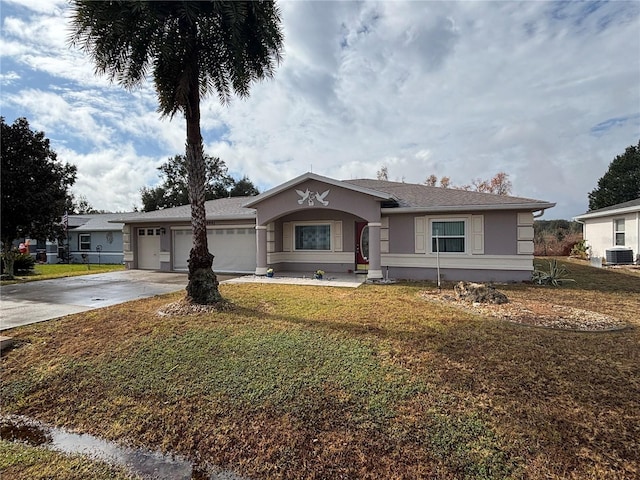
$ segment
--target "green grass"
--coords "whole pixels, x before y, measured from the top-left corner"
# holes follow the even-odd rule
[[[393,405],[420,389],[417,385],[413,385],[407,372],[391,365],[383,365],[376,357],[375,351],[359,342],[301,330],[275,332],[260,328],[240,332],[225,328],[212,330],[191,330],[177,337],[150,336],[135,345],[128,345],[129,354],[125,357],[118,351],[111,360],[102,361],[89,371],[98,376],[100,383],[111,384],[117,394],[156,395],[170,401],[193,397],[208,396],[212,398],[224,397],[237,408],[253,412],[269,409],[282,414],[293,411],[297,414],[310,416],[338,397],[341,408],[358,412],[369,421],[381,422],[393,415]],[[89,365],[76,365],[75,368],[89,368]],[[167,384],[176,386],[168,391]]]
[[[103,462],[96,461],[81,455],[69,455],[51,451],[41,447],[33,447],[18,443],[0,440],[0,475],[3,479],[24,480],[131,480],[138,478],[129,474],[122,468],[114,467]]]
[[[419,293],[436,288],[433,284],[413,283],[346,289],[254,284],[221,285],[222,294],[235,306],[229,311],[185,316],[159,317],[155,312],[165,304],[180,298],[179,294],[142,300],[13,330],[19,346],[3,357],[1,386],[4,413],[23,414],[104,437],[199,458],[255,478],[411,478],[478,479],[532,478],[631,479],[640,471],[640,324],[637,314],[640,279],[624,271],[595,270],[582,263],[568,263],[574,283],[555,288],[521,284],[500,287],[510,298],[520,300],[544,298],[553,303],[591,309],[625,319],[634,328],[610,333],[580,333],[525,327],[426,301]]]
[[[28,275],[16,275],[14,280],[2,281],[1,285],[11,284],[50,279],[73,276],[77,276],[123,270],[125,265],[119,264],[36,264],[36,265],[33,273]]]

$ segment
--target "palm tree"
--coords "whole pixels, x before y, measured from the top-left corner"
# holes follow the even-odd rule
[[[77,46],[90,55],[96,66],[96,73],[109,75],[110,79],[129,89],[139,85],[151,74],[157,94],[160,115],[172,117],[178,112],[184,114],[186,121],[186,151],[194,247],[190,250],[188,296],[194,303],[211,304],[221,300],[217,279],[212,269],[213,256],[208,252],[204,201],[206,176],[200,122],[200,98],[216,91],[222,104],[227,104],[234,93],[242,97],[248,96],[250,86],[254,81],[273,77],[275,67],[281,60],[283,37],[279,10],[273,1],[111,1],[73,0],[71,46]]]

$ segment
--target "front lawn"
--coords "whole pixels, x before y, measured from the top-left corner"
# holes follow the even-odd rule
[[[103,462],[94,461],[82,455],[67,455],[49,450],[43,447],[34,447],[23,444],[0,440],[0,472],[3,479],[16,479],[21,478],[33,480],[50,480],[54,479],[69,480],[101,479],[120,480],[133,480],[137,478],[127,473],[124,468],[111,466]]]
[[[624,319],[633,328],[607,333],[584,333],[527,327],[469,313],[424,299],[420,292],[436,288],[430,283],[410,283],[349,289],[256,284],[221,284],[221,292],[235,307],[223,313],[158,317],[157,310],[182,296],[178,294],[142,300],[15,329],[9,333],[23,343],[3,357],[1,382],[4,414],[20,414],[107,438],[183,454],[257,479],[418,478],[457,479],[552,478],[632,479],[640,474],[640,278],[622,271],[596,270],[578,262],[568,264],[574,283],[559,288],[517,284],[500,288],[512,299],[543,298],[552,303],[589,309]]]
[[[36,264],[33,273],[26,275],[15,275],[14,280],[6,281],[2,281],[0,285],[19,283],[65,277],[102,273],[124,270],[124,265],[120,264]]]

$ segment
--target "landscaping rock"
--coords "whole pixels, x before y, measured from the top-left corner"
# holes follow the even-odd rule
[[[461,281],[454,286],[454,290],[457,299],[475,303],[481,303],[504,304],[509,302],[509,301],[506,295],[498,291],[491,285],[469,282],[463,282]]]

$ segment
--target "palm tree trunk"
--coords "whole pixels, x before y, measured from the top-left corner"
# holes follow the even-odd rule
[[[3,244],[3,256],[2,260],[4,264],[4,275],[5,279],[10,280],[14,278],[14,270],[15,258],[16,254],[12,246],[14,241],[10,240],[4,239]]]
[[[206,179],[200,123],[200,102],[197,75],[191,75],[195,81],[190,85],[189,102],[185,112],[187,131],[186,157],[187,163],[189,198],[191,205],[191,219],[193,234],[193,246],[190,252],[189,263],[189,271],[187,291],[188,296],[191,301],[198,304],[213,304],[222,300],[218,287],[218,282],[212,267],[214,257],[208,250],[206,224],[205,197],[205,185]]]

